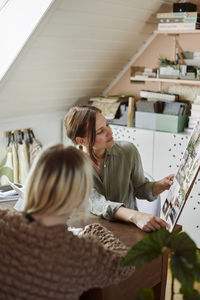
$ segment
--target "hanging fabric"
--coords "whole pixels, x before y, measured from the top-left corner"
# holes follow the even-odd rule
[[[29,146],[30,160],[30,164],[31,166],[35,158],[39,153],[41,151],[42,147],[41,143],[37,140],[36,139],[32,129],[29,129],[28,132],[29,142]]]
[[[42,148],[41,143],[36,139],[32,129],[27,127],[27,129],[23,129],[3,132],[8,139],[7,145],[6,147],[4,156],[2,161],[0,164],[0,185],[8,184],[8,180],[12,182],[24,184],[26,180],[31,164]]]
[[[8,143],[5,150],[4,157],[0,165],[0,185],[3,185],[8,184],[8,181],[13,181],[14,179],[13,165],[12,152],[11,136],[11,132],[9,132],[8,135]]]
[[[19,130],[18,135],[17,151],[18,155],[19,167],[19,183],[24,184],[26,180],[29,170],[29,158],[27,145],[24,139],[24,135],[23,131]]]
[[[12,132],[11,137],[12,152],[13,168],[13,179],[15,183],[19,183],[19,165],[17,153],[16,146],[16,144],[14,132]]]

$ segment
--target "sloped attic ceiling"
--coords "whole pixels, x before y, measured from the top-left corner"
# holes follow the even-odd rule
[[[66,0],[55,0],[53,4],[48,11],[9,70],[0,83],[0,118],[20,116],[34,113],[66,110],[67,107],[95,95],[101,94],[137,51],[152,34],[156,27],[156,21],[155,16],[158,11],[171,11],[173,1],[169,0]]]

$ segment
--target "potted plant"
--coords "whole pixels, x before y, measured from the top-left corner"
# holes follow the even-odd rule
[[[171,300],[173,300],[175,295],[174,288],[174,282],[175,278],[181,283],[180,292],[183,296],[183,300],[200,300],[200,294],[194,287],[195,281],[200,281],[200,256],[199,251],[196,245],[192,239],[184,232],[173,232],[171,233],[162,227],[161,229],[146,236],[129,250],[126,255],[122,263],[123,266],[140,266],[144,265],[148,263],[159,256],[166,254],[169,256],[170,262],[170,266],[172,274],[171,291]],[[154,295],[152,289],[143,289],[137,296],[136,300],[154,300]]]

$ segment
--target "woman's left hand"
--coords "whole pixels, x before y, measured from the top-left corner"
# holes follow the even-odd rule
[[[166,190],[169,190],[174,181],[175,174],[174,176],[174,174],[170,174],[170,175],[160,180],[155,182],[153,185],[152,191],[153,195],[153,196],[157,196],[161,193]]]

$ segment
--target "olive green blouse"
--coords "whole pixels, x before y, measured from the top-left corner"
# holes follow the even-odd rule
[[[106,219],[112,220],[114,212],[121,206],[137,210],[136,197],[139,199],[145,199],[151,201],[157,199],[152,194],[152,187],[154,182],[151,182],[145,177],[139,152],[135,146],[132,143],[119,141],[111,148],[107,149],[103,164],[102,173],[101,171],[100,177],[94,169],[94,188],[90,197],[90,211],[94,214],[102,217]]]

